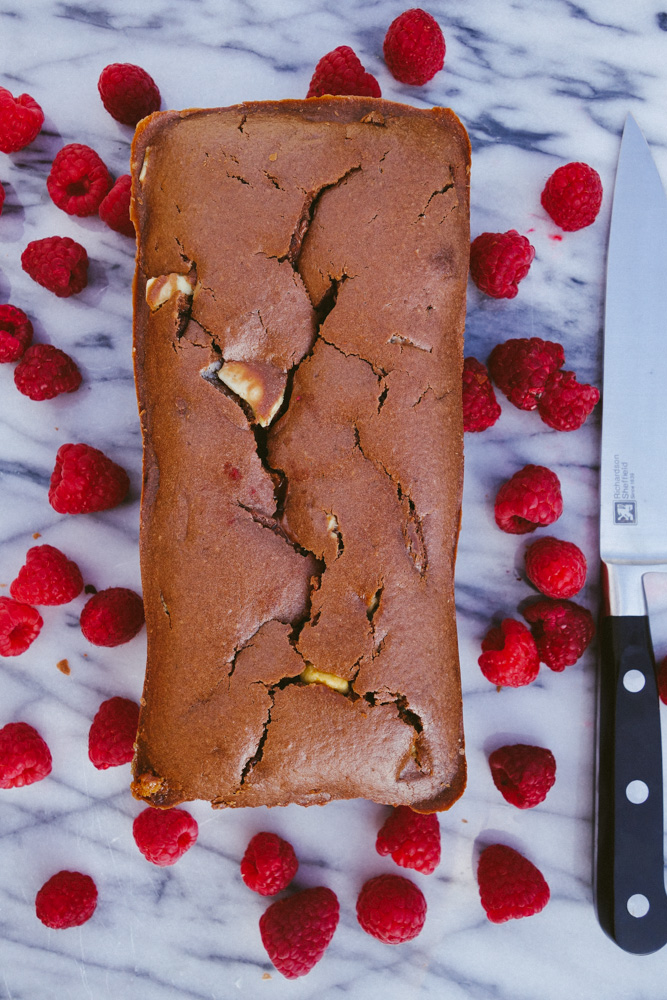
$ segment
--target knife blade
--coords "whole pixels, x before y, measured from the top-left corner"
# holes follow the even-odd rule
[[[598,728],[597,813],[595,889],[598,918],[603,929],[624,950],[638,954],[652,953],[667,943],[667,898],[664,879],[662,752],[658,694],[643,577],[650,572],[667,572],[667,200],[652,154],[634,118],[629,114],[623,131],[615,184],[608,249],[604,338],[603,403],[600,481],[600,546],[602,570]]]

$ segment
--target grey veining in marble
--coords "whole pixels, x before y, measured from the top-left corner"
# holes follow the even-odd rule
[[[665,995],[665,954],[637,958],[624,954],[603,935],[594,916],[591,887],[595,650],[560,675],[543,669],[527,689],[495,691],[476,666],[481,639],[493,619],[511,615],[531,592],[520,567],[528,539],[503,534],[493,524],[493,496],[502,481],[527,462],[549,465],[561,477],[565,508],[552,533],[581,545],[591,567],[581,603],[596,606],[598,414],[574,434],[559,433],[502,400],[503,414],[494,429],[467,437],[464,507],[457,571],[457,596],[469,777],[467,793],[441,820],[444,859],[434,876],[413,876],[427,896],[429,915],[417,940],[397,948],[378,943],[359,929],[353,909],[363,879],[396,867],[373,850],[384,809],[365,802],[220,813],[192,804],[201,831],[197,845],[172,868],[158,869],[142,859],[132,840],[131,821],[141,807],[128,794],[129,766],[97,772],[87,759],[87,728],[101,700],[115,694],[140,697],[146,638],[110,650],[89,646],[77,627],[83,597],[63,608],[44,608],[44,630],[27,654],[0,663],[0,725],[22,718],[42,731],[53,752],[53,774],[34,786],[0,792],[0,996],[5,1000],[227,1000],[234,997],[381,1000],[661,1000]],[[37,404],[15,392],[11,365],[0,365],[0,584],[13,580],[35,532],[73,557],[94,586],[140,586],[137,548],[141,453],[130,354],[133,244],[96,220],[68,218],[51,203],[44,185],[51,160],[63,143],[92,144],[116,175],[127,172],[131,131],[109,118],[96,94],[98,73],[111,61],[131,61],[145,66],[158,82],[165,107],[227,105],[247,99],[304,97],[316,61],[335,46],[350,44],[380,83],[384,97],[425,106],[452,105],[469,129],[473,150],[471,232],[520,230],[536,245],[536,259],[515,301],[493,301],[470,286],[465,352],[484,360],[497,342],[516,335],[562,340],[569,369],[599,385],[605,249],[616,156],[625,115],[631,110],[646,133],[663,178],[667,179],[667,7],[658,0],[435,0],[427,6],[442,25],[447,45],[445,68],[423,89],[394,82],[382,60],[383,32],[404,6],[399,0],[220,0],[97,0],[92,4],[33,0],[0,0],[0,85],[35,96],[46,112],[45,129],[29,148],[0,160],[7,197],[0,221],[0,296],[30,313],[38,341],[57,344],[77,358],[85,383],[71,396]],[[243,886],[237,868],[248,838],[259,829],[275,830],[293,842],[301,861],[299,885],[328,884],[341,899],[341,924],[325,957],[306,978],[290,983],[273,970],[259,941],[258,920],[266,904]],[[129,501],[113,511],[80,517],[58,516],[47,503],[48,480],[59,444],[80,439],[99,447],[128,469],[132,485]],[[474,873],[480,845],[497,840],[521,849],[542,869],[553,897],[540,916],[491,926],[479,905]],[[542,806],[522,812],[505,803],[492,784],[486,757],[492,749],[510,740],[550,746],[558,763],[557,783]],[[553,168],[570,160],[584,160],[599,170],[605,191],[601,214],[592,228],[561,234],[540,207],[540,190]],[[91,258],[91,283],[78,297],[61,300],[34,284],[20,269],[20,253],[31,238],[66,234],[85,244]],[[77,930],[49,931],[34,916],[34,893],[60,867],[88,871],[99,885],[100,902],[93,919]],[[667,593],[663,580],[651,582],[652,621],[658,655],[667,653]],[[68,677],[55,668],[65,656],[72,669]]]

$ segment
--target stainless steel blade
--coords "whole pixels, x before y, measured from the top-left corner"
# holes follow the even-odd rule
[[[667,198],[648,146],[634,118],[629,114],[624,129],[615,184],[608,256],[604,348],[603,407],[600,490],[600,532],[601,556],[604,563],[634,565],[644,573],[667,563]],[[616,613],[640,613],[644,611],[626,609]]]

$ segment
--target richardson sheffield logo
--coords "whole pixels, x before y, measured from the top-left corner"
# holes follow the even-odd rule
[[[637,523],[637,505],[636,501],[614,501],[614,524],[620,524],[633,525]]]

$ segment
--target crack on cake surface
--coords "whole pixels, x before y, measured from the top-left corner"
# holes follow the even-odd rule
[[[160,590],[159,594],[162,607],[164,614],[168,617],[169,628],[171,629],[172,625],[171,620],[171,616],[166,602],[162,591]]]
[[[424,578],[427,572],[428,556],[423,534],[422,522],[413,500],[409,494],[402,486],[400,482],[386,467],[380,460],[373,459],[366,454],[361,442],[359,427],[355,422],[353,426],[355,447],[366,461],[370,462],[377,470],[382,472],[392,483],[396,491],[398,501],[403,513],[402,532],[407,551],[419,575]]]
[[[455,185],[453,181],[446,184],[439,189],[432,192],[421,212],[419,214],[417,218],[420,219],[425,217],[427,210],[433,198],[450,190],[454,189]],[[451,174],[451,167],[450,172]]]
[[[312,192],[305,192],[305,199],[298,222],[293,231],[288,252],[286,256],[295,270],[298,270],[298,260],[304,239],[311,225],[321,198],[324,193],[341,185],[353,174],[363,169],[360,162],[347,169],[341,175],[333,181],[323,185]]]
[[[400,345],[401,349],[404,347],[410,347],[428,353],[432,353],[432,346],[425,346],[417,343],[404,335],[397,334],[393,334],[386,343],[391,344],[395,344]]]

